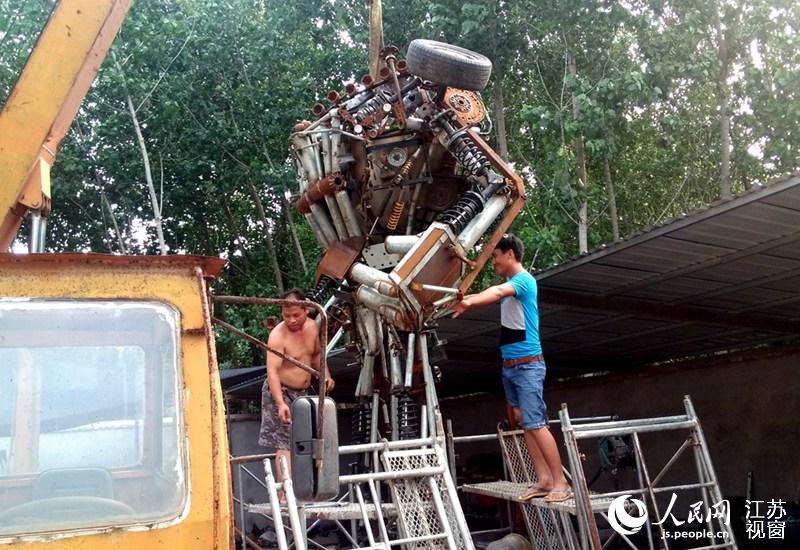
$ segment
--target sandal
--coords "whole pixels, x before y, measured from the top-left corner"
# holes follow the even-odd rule
[[[544,497],[544,501],[548,503],[553,503],[562,502],[572,498],[573,494],[572,489],[566,488],[568,489],[550,491],[547,496]]]
[[[533,485],[527,489],[520,495],[519,500],[522,501],[527,501],[533,498],[540,498],[548,495],[551,491],[543,488],[536,485]]]

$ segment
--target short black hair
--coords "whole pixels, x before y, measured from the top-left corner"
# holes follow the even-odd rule
[[[521,240],[515,235],[507,233],[502,236],[495,248],[499,249],[503,252],[507,252],[508,250],[512,250],[515,258],[519,263],[523,260],[524,252],[524,246]]]
[[[303,291],[296,287],[290,289],[282,294],[281,298],[286,300],[290,299],[301,300],[305,300],[306,297]]]

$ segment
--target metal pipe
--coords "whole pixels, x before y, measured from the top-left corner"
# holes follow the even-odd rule
[[[632,438],[635,455],[637,458],[637,465],[645,481],[647,492],[650,497],[653,509],[657,518],[661,516],[658,505],[656,500],[656,496],[639,440],[637,433],[633,433]],[[663,522],[658,524],[658,527],[661,534],[661,539],[664,543],[666,550],[666,536]],[[648,531],[650,529],[648,521]]]
[[[679,429],[689,429],[696,426],[696,422],[692,421],[686,421],[684,422],[677,422],[665,424],[660,424],[632,426],[606,430],[602,429],[585,431],[586,432],[575,432],[576,439],[581,439],[638,433],[674,430]]]
[[[295,548],[298,550],[307,550],[305,532],[305,526],[301,524],[300,518],[297,511],[297,504],[293,490],[293,483],[288,468],[286,458],[282,456],[279,459],[280,466],[283,478],[282,484],[284,493],[286,498],[290,522],[294,537]]]
[[[694,421],[694,436],[699,446],[699,450],[708,479],[712,484],[709,491],[714,502],[721,502],[723,498],[719,488],[718,479],[716,475],[704,435],[689,395],[684,395],[684,404],[687,415]],[[735,540],[732,527],[729,522],[722,522],[724,528],[728,534],[728,540],[732,541]]]
[[[321,176],[318,169],[318,164],[313,157],[316,153],[316,145],[313,141],[313,137],[299,134],[294,134],[291,138],[291,140],[297,156],[307,176],[308,183],[311,184],[318,180]]]
[[[316,221],[329,244],[338,240],[337,233],[323,208],[318,203],[310,203],[309,208]]]
[[[386,528],[385,521],[381,507],[380,497],[375,484],[374,480],[370,480],[367,482],[376,512],[376,516],[382,541],[383,543],[388,543],[389,539],[388,533]]]
[[[415,235],[390,235],[385,238],[384,243],[384,247],[387,253],[405,255],[419,240],[419,236]]]
[[[422,189],[422,185],[416,185],[412,197],[407,216],[406,231],[405,230],[406,235],[411,235],[413,230],[414,222],[414,218],[417,206],[420,193]]]
[[[360,262],[355,262],[350,270],[348,274],[351,279],[357,283],[370,286],[382,294],[396,299],[398,292],[397,287],[388,274]]]
[[[402,315],[402,306],[400,300],[383,295],[376,290],[366,285],[361,284],[354,295],[357,303],[385,317],[386,321],[395,326],[402,326],[403,322]]]
[[[366,507],[360,485],[355,485],[355,490],[357,499],[361,513],[364,526],[370,546],[375,546],[375,540],[369,520],[368,513],[367,515]]]
[[[415,347],[415,333],[411,332],[408,336],[408,342],[406,360],[406,367],[404,384],[406,388],[411,388],[413,380],[413,368],[416,350]]]
[[[672,422],[683,422],[691,420],[687,415],[677,415],[673,416],[619,420],[605,422],[589,422],[578,425],[574,424],[578,419],[572,420],[575,432],[598,429],[610,429],[622,427],[637,426],[656,424],[662,424]]]
[[[341,485],[353,483],[354,484],[365,482],[371,480],[377,481],[380,480],[388,480],[409,479],[440,475],[446,472],[446,467],[442,466],[425,467],[408,470],[402,470],[396,471],[346,475],[338,477]]]
[[[40,211],[32,211],[30,219],[31,219],[29,245],[29,253],[40,253],[44,252],[46,231],[47,222],[47,218],[42,215]]]
[[[333,196],[324,196],[324,200],[328,208],[333,226],[335,230],[339,240],[346,240],[349,236],[349,235],[337,202]]]
[[[330,144],[329,159],[329,173],[338,173],[341,169],[339,159],[341,140],[340,128],[341,124],[338,112],[332,116],[331,119]]]
[[[370,452],[376,450],[380,451],[387,450],[397,450],[424,447],[434,445],[435,441],[435,437],[431,437],[424,439],[415,439],[388,441],[386,440],[375,443],[340,446],[338,451],[340,455],[347,455],[358,454],[366,452]]]
[[[324,132],[317,133],[310,137],[317,140],[320,144],[321,156],[321,168],[320,177],[324,177],[332,173],[331,164],[331,134],[329,130]]]
[[[391,331],[389,333],[389,352],[390,374],[391,389],[399,388],[403,383],[403,376],[400,358],[400,345]]]
[[[506,208],[508,200],[508,195],[494,195],[489,199],[481,212],[469,222],[458,237],[458,241],[466,251],[470,250],[486,232],[500,214]]]
[[[314,216],[309,212],[304,215],[312,231],[320,245],[324,248],[330,247],[331,241],[327,237],[323,231],[321,227]]]
[[[343,189],[335,193],[334,197],[339,207],[345,226],[350,237],[355,237],[362,236],[362,231],[358,221],[358,217],[354,209],[346,190]]]
[[[275,486],[276,484],[272,469],[271,463],[268,458],[263,461],[265,471],[267,484],[269,488],[269,494],[274,527],[276,534],[278,548],[287,548],[287,542],[283,524],[280,512],[280,504]]]
[[[458,550],[456,547],[449,519],[447,516],[443,502],[441,497],[439,488],[434,478],[430,477],[428,479],[428,484],[433,503],[438,516],[439,521],[446,538],[448,550]]]
[[[326,348],[326,354],[328,354],[333,350],[335,346],[344,334],[344,328],[340,327],[331,339]]]

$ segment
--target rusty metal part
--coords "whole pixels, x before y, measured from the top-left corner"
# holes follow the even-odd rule
[[[362,237],[354,237],[345,240],[332,243],[323,256],[317,269],[316,274],[315,281],[318,281],[324,275],[339,280],[344,279],[351,268],[361,254],[361,250],[365,241]]]
[[[348,97],[353,97],[356,95],[357,89],[354,83],[347,83],[345,87],[345,90],[348,95]]]
[[[358,182],[361,184],[365,184],[369,176],[367,164],[366,144],[362,141],[357,141],[352,143],[351,148],[351,153],[355,160],[353,170],[353,174]]]
[[[323,115],[327,111],[324,105],[320,103],[316,103],[312,108],[312,111],[315,116],[319,117]]]
[[[211,305],[209,300],[210,294],[206,281],[206,274],[201,267],[197,266],[193,269],[197,283],[202,305],[202,313],[208,359],[208,368],[210,380],[215,381],[219,380],[219,374],[215,342],[213,336]],[[220,435],[217,430],[212,428],[211,432],[213,485],[213,492],[214,510],[218,509],[222,499],[221,488],[230,477],[230,465],[224,461],[227,472],[225,479],[219,476]],[[210,383],[210,397],[212,424],[218,424],[225,412],[220,409],[223,402],[222,397],[219,393],[219,385],[215,383]],[[228,493],[225,497],[230,502],[232,498],[232,485],[227,483]],[[214,521],[215,540],[217,527]]]
[[[475,92],[453,88],[447,88],[442,102],[445,107],[451,109],[457,118],[466,126],[471,126],[480,124],[485,118],[486,114],[486,110],[479,96]]]
[[[311,211],[310,205],[326,197],[333,197],[335,193],[343,189],[345,185],[345,181],[340,174],[331,174],[323,178],[317,180],[309,185],[308,187],[297,201],[296,206],[301,213],[306,214]]]
[[[340,98],[340,94],[335,90],[330,90],[332,91],[329,91],[326,97],[328,101],[334,104],[338,102]]]
[[[372,76],[368,74],[362,77],[361,82],[365,87],[368,87],[372,85],[374,81],[373,80]]]

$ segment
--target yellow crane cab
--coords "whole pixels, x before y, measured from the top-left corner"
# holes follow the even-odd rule
[[[206,284],[225,266],[221,259],[194,256],[134,257],[81,254],[0,255],[0,546],[23,542],[26,549],[131,548],[232,548],[230,477],[224,415]]]

